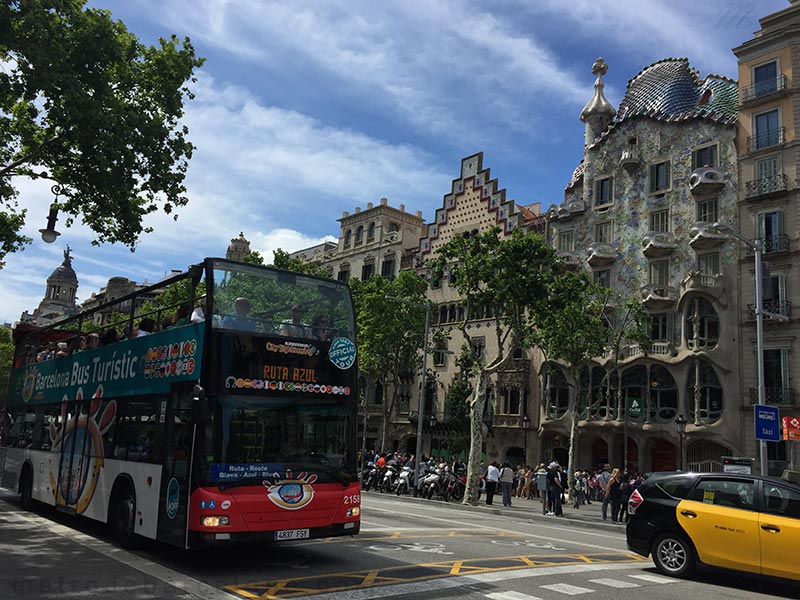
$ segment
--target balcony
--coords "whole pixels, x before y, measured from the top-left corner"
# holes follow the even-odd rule
[[[636,169],[640,163],[638,150],[635,146],[634,146],[623,149],[620,161],[620,166],[629,171]]]
[[[586,209],[586,203],[582,200],[575,200],[568,203],[561,204],[556,208],[555,215],[557,219],[567,219],[584,213]]]
[[[758,134],[747,138],[747,152],[753,152],[774,147],[785,143],[786,139],[785,130],[784,126],[779,128],[769,129]]]
[[[714,232],[708,228],[714,223],[703,221],[694,223],[689,233],[689,243],[692,248],[696,250],[703,250],[713,248],[724,244],[728,238],[727,232]]]
[[[790,190],[790,180],[788,176],[783,174],[762,178],[752,181],[745,182],[745,198],[749,200],[754,199],[761,199],[765,196],[781,196]]]
[[[775,388],[767,387],[765,390],[765,401],[767,405],[782,406],[797,406],[795,398],[795,394],[793,388]],[[754,405],[758,403],[758,392],[757,388],[749,388],[750,405]]]
[[[778,322],[782,320],[791,318],[791,302],[787,301],[763,301],[764,318],[766,319]],[[753,322],[757,317],[755,304],[747,304],[747,319]]]
[[[673,232],[663,232],[649,231],[644,237],[642,241],[643,254],[649,258],[665,256],[672,253],[676,247],[676,240]]]
[[[702,167],[693,171],[689,179],[689,187],[693,195],[706,195],[719,192],[725,185],[725,171],[717,167]]]
[[[559,259],[563,262],[566,267],[573,270],[579,268],[579,261],[575,252],[573,251],[567,251],[559,250],[556,254]]]
[[[760,240],[762,251],[762,255],[786,252],[790,251],[790,238],[788,234],[777,234],[758,239]],[[748,256],[753,256],[755,251],[748,244],[747,251]],[[752,242],[756,243],[757,239]]]
[[[764,100],[773,96],[780,96],[788,94],[787,78],[783,73],[774,79],[760,82],[741,88],[741,106],[744,107],[751,104],[756,104]]]
[[[664,341],[652,341],[650,351],[646,354],[651,357],[671,358],[677,355],[677,351],[672,342]],[[626,360],[646,355],[642,349],[639,344],[631,344],[621,348],[621,360]]]
[[[678,297],[678,293],[675,287],[651,283],[640,288],[640,295],[643,303],[646,308],[654,310],[661,310],[673,307]]]
[[[616,260],[617,256],[617,252],[613,245],[605,243],[593,242],[589,247],[587,251],[587,260],[590,266],[595,267],[605,266]]]
[[[681,290],[683,294],[690,292],[703,292],[716,298],[720,297],[724,291],[723,286],[723,274],[707,274],[696,271],[689,271],[681,283]]]

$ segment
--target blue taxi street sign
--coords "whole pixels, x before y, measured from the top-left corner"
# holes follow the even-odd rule
[[[757,404],[754,406],[755,424],[755,436],[757,440],[772,441],[780,441],[780,420],[778,407]]]

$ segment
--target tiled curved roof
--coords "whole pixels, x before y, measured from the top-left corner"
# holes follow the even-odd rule
[[[707,118],[725,123],[733,124],[736,120],[738,108],[738,88],[735,81],[715,75],[710,75],[704,80],[700,80],[697,71],[691,68],[687,58],[667,58],[646,67],[628,82],[626,94],[620,105],[615,124],[633,117],[640,116],[657,120],[674,121],[695,118]]]
[[[584,172],[585,166],[584,162],[582,159],[581,161],[574,171],[571,179],[568,185],[566,186],[565,191],[568,191],[575,186],[582,180]]]

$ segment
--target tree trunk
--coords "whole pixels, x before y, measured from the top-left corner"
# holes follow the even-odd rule
[[[570,419],[570,425],[569,446],[567,472],[568,492],[568,501],[573,501],[574,492],[572,482],[576,466],[576,449],[579,413],[579,406],[578,397],[580,393],[580,372],[576,371],[576,388],[571,400],[572,408],[569,412],[571,416]]]
[[[480,481],[480,471],[481,455],[483,444],[483,416],[486,402],[487,374],[482,370],[478,372],[476,385],[470,405],[470,448],[467,469],[467,475],[466,492],[464,496],[463,505],[477,505]]]

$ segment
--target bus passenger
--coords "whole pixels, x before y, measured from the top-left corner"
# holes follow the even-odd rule
[[[234,305],[235,315],[227,315],[222,320],[222,327],[228,329],[236,329],[242,331],[255,331],[256,327],[254,322],[249,316],[251,304],[247,298],[241,297],[234,300]]]
[[[292,308],[292,317],[291,321],[285,321],[281,324],[280,331],[281,335],[293,337],[306,337],[307,333],[307,327],[302,321],[303,317],[305,313],[305,309],[302,304],[295,304]]]
[[[312,320],[310,330],[310,337],[317,340],[324,341],[330,341],[332,337],[332,333],[328,326],[328,319],[326,315],[322,314],[317,314]]]

